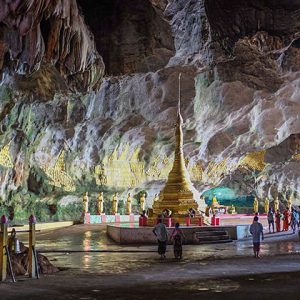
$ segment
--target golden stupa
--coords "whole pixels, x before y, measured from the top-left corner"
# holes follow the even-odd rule
[[[196,191],[190,179],[190,177],[186,167],[183,151],[183,135],[182,128],[183,120],[180,111],[180,74],[179,76],[179,96],[176,127],[175,134],[175,154],[173,166],[170,172],[166,183],[163,189],[160,193],[159,198],[153,205],[153,216],[150,221],[154,221],[157,217],[161,216],[163,212],[167,210],[171,211],[171,215],[173,222],[184,223],[187,214],[191,208],[198,214],[199,205],[194,198],[194,194]],[[200,205],[200,209],[204,209],[205,205],[204,200]]]

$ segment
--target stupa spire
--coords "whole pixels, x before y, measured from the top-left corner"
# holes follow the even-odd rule
[[[181,73],[179,73],[178,78],[178,90],[179,88],[178,93],[178,102],[177,115],[180,115],[180,111],[181,99]]]
[[[179,124],[182,125],[183,121],[181,114],[181,73],[179,73],[178,78],[178,96],[177,113],[177,123],[181,123]]]
[[[168,178],[168,182],[174,182],[175,179],[177,182],[181,182],[184,186],[185,185],[189,182],[190,182],[189,175],[186,168],[185,163],[183,151],[183,133],[182,129],[183,121],[181,114],[181,73],[179,73],[178,80],[178,97],[177,118],[175,134],[175,154],[173,166],[171,171],[169,174]],[[187,186],[184,187],[187,188]]]

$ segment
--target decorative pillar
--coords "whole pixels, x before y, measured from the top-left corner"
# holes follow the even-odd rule
[[[36,223],[36,219],[34,215],[31,215],[29,218],[29,242],[28,261],[28,269],[29,277],[31,278],[35,278],[37,277],[37,273],[36,271],[38,266],[36,265],[37,259],[35,256],[36,254],[35,250],[36,238],[36,226],[35,228]]]
[[[6,253],[7,245],[8,235],[7,231],[8,227],[8,220],[6,216],[4,214],[1,218],[1,223],[0,242],[0,270],[1,268],[0,279],[1,281],[5,281],[7,274],[7,257]]]

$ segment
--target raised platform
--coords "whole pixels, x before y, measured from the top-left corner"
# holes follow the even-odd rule
[[[107,225],[107,234],[111,239],[120,244],[137,244],[141,245],[146,244],[157,244],[157,240],[155,236],[152,231],[154,227],[139,227],[137,223],[132,224],[115,224]],[[228,232],[229,237],[233,240],[241,239],[250,236],[249,229],[251,225],[238,225],[234,226],[180,226],[185,236],[185,244],[195,244],[195,234],[200,231],[217,230],[223,230]],[[169,227],[171,228],[167,228],[169,233],[170,234],[174,227]]]
[[[223,226],[233,225],[232,226],[247,224],[251,224],[253,220],[254,216],[254,214],[221,214],[216,216],[220,219],[220,225]],[[267,221],[267,215],[265,214],[261,214],[257,217],[259,217],[259,222],[262,223],[263,226],[267,226],[268,222]]]

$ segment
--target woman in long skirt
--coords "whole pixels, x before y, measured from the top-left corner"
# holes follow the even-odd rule
[[[281,214],[279,210],[278,209],[275,215],[275,216],[276,232],[280,232],[281,230]]]
[[[287,207],[283,213],[284,217],[283,224],[283,231],[288,231],[289,229],[290,213],[288,209]]]
[[[184,236],[183,232],[182,231],[179,227],[179,223],[176,223],[171,235],[171,240],[173,237],[174,243],[174,255],[176,259],[181,259],[182,257],[182,243]]]

